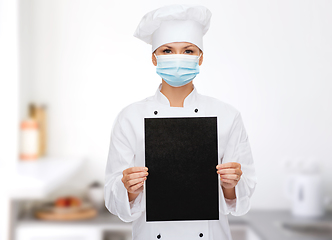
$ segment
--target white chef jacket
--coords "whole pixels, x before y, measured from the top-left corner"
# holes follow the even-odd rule
[[[160,92],[162,84],[160,84],[155,95],[129,105],[120,112],[113,123],[105,175],[104,195],[106,208],[113,214],[117,215],[123,222],[132,222],[132,232],[133,240],[191,240],[198,239],[211,240],[232,239],[228,222],[227,213],[237,216],[246,214],[250,208],[250,198],[254,191],[256,183],[255,169],[247,134],[243,124],[240,112],[230,105],[215,98],[199,94],[194,85],[192,92],[185,98],[183,107],[171,107],[168,98]],[[144,118],[173,117],[217,117],[218,141],[218,163],[237,162],[241,164],[242,175],[235,188],[236,200],[225,199],[220,185],[219,192],[219,220],[186,221],[146,222],[145,203],[145,187],[135,200],[129,202],[127,191],[122,182],[123,170],[136,166],[145,166],[144,131]],[[195,199],[188,199],[188,201],[195,201]]]

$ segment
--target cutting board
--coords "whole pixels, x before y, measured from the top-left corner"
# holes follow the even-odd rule
[[[82,206],[78,207],[68,207],[64,208],[54,207],[46,207],[38,209],[34,212],[35,217],[44,220],[62,221],[81,220],[93,218],[98,214],[97,210],[92,206],[88,204],[83,204]]]

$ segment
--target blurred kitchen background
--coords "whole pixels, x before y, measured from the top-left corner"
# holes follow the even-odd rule
[[[151,61],[151,46],[133,37],[134,32],[143,15],[150,10],[179,1],[143,0],[137,1],[92,0],[0,0],[0,99],[1,117],[0,132],[1,158],[0,239],[31,240],[93,240],[131,240],[131,224],[122,222],[104,207],[103,193],[104,175],[113,120],[121,109],[131,103],[153,95],[161,82]],[[215,97],[234,106],[241,112],[251,145],[258,177],[258,184],[251,201],[252,207],[248,214],[240,217],[230,216],[229,220],[234,240],[315,239],[332,239],[332,156],[331,152],[332,146],[332,2],[328,0],[286,0],[272,1],[258,0],[246,1],[184,0],[180,3],[203,4],[212,11],[211,26],[204,38],[204,61],[199,75],[195,78],[194,83],[199,93]]]

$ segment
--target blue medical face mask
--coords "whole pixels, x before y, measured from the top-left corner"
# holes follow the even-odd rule
[[[170,54],[168,55],[160,55],[156,56],[157,62],[156,72],[160,77],[170,85],[174,87],[179,87],[184,85],[188,83],[194,79],[199,72],[199,62],[200,56],[195,55],[177,54]]]

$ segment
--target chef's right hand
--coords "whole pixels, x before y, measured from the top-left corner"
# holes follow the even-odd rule
[[[129,202],[133,200],[137,197],[139,193],[143,191],[143,185],[147,175],[148,175],[148,168],[146,167],[130,167],[132,168],[125,169],[123,172],[122,182],[127,190],[129,198]]]

